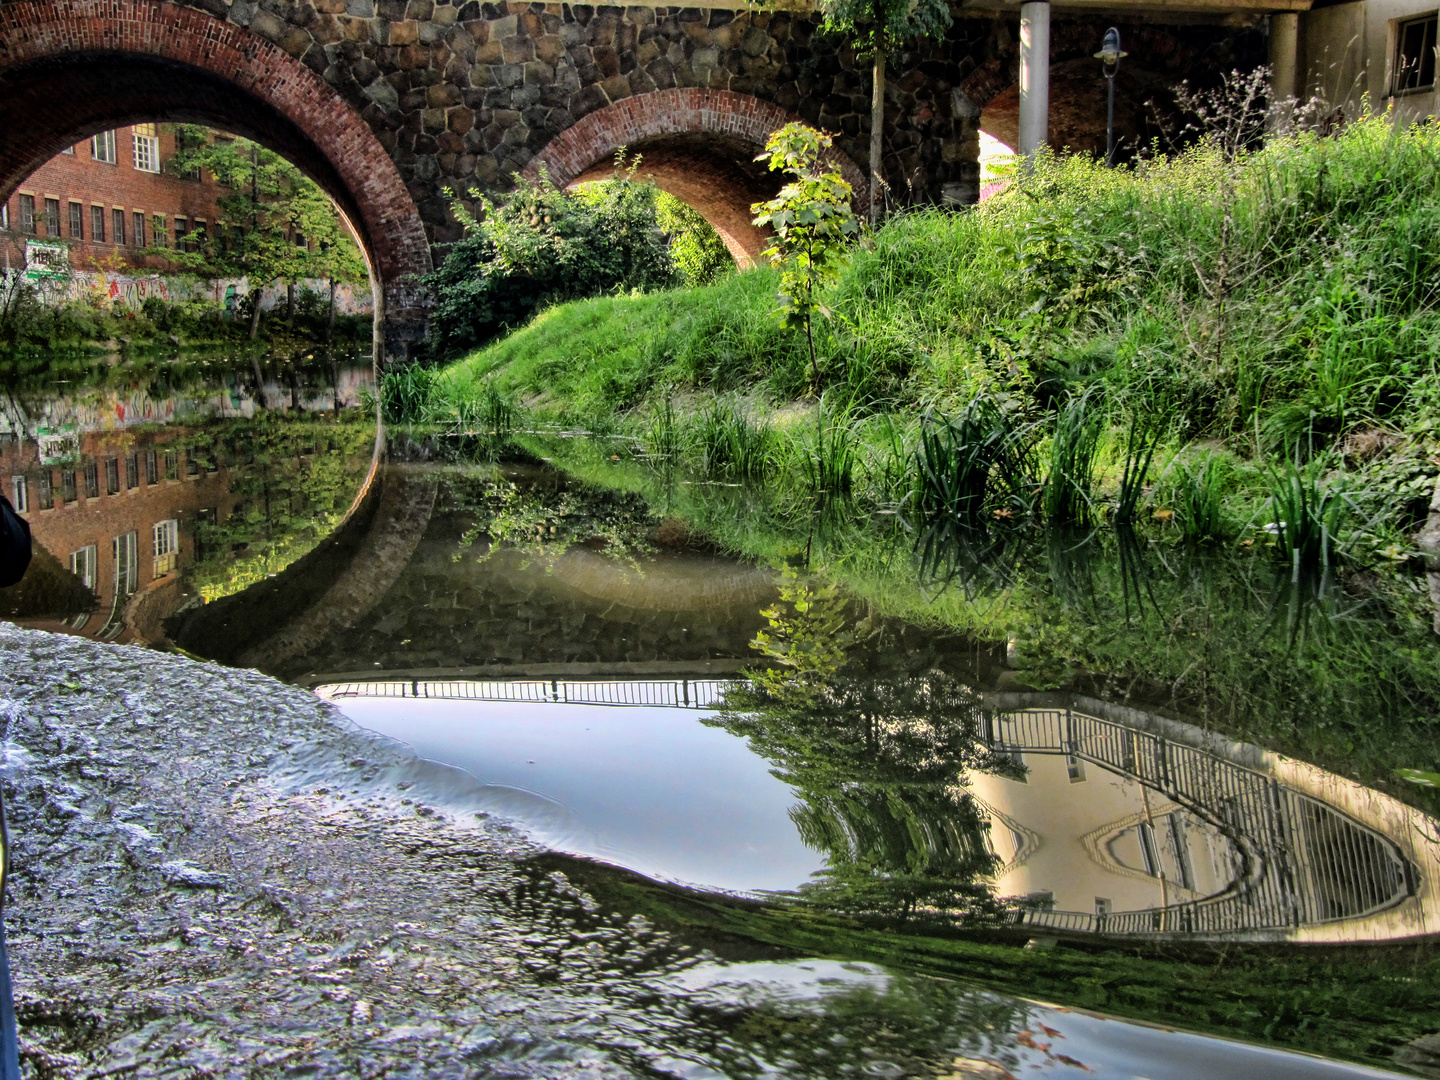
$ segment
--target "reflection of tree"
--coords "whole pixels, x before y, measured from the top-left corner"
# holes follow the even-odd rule
[[[780,1075],[806,1076],[822,1080],[860,1075],[934,1077],[959,1075],[960,1059],[983,1058],[1013,1070],[1021,1064],[1016,1043],[1026,1044],[1028,1005],[939,979],[898,973],[885,977],[849,980],[825,987],[812,998],[764,992],[763,983],[735,992],[702,991],[687,1001],[686,1022],[666,1034],[666,1053],[674,1053],[678,1042],[686,1054],[699,1057],[724,1076],[742,1080]]]
[[[578,545],[619,558],[630,570],[644,574],[639,559],[655,550],[649,538],[660,522],[641,499],[560,482],[553,475],[527,484],[506,479],[497,472],[492,481],[451,483],[447,498],[452,507],[473,514],[473,524],[463,534],[455,560],[484,536],[491,542],[480,557],[482,562],[504,549],[519,551],[526,566],[534,562],[550,570],[571,547]]]
[[[269,415],[253,420],[211,424],[188,433],[173,444],[202,470],[230,466],[230,492],[240,500],[226,520],[196,523],[197,562],[189,571],[189,580],[207,601],[230,595],[276,573],[303,556],[333,531],[354,499],[375,439],[374,421],[338,425],[320,417],[285,419]]]
[[[981,714],[975,694],[954,679],[937,672],[922,678],[883,680],[834,673],[820,685],[812,679],[779,682],[754,679],[726,693],[725,706],[712,723],[748,740],[753,750],[776,764],[775,775],[793,786],[804,802],[790,812],[806,844],[827,855],[828,867],[799,890],[805,900],[844,910],[910,916],[922,913],[952,919],[993,912],[992,889],[982,880],[997,868],[988,843],[986,818],[963,784],[969,771],[1014,772],[1009,760],[996,755],[981,738]]]

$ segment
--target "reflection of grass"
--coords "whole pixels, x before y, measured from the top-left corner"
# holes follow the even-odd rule
[[[642,465],[611,461],[614,443],[532,440],[530,444],[585,481],[644,494],[659,511],[686,519],[693,531],[742,556],[777,563],[810,546],[811,565],[876,613],[971,634],[981,643],[1012,642],[1016,662],[1033,685],[1070,685],[1167,709],[1371,784],[1419,805],[1440,805],[1430,791],[1395,781],[1395,767],[1440,769],[1440,685],[1428,597],[1422,585],[1403,575],[1339,578],[1340,592],[1316,603],[1276,581],[1275,561],[1263,553],[1213,554],[1139,536],[1123,554],[1115,529],[1067,536],[1011,526],[964,537],[973,547],[955,551],[938,535],[924,576],[910,537],[894,517],[854,515],[820,529],[808,500],[795,500],[783,487],[721,488],[667,482]]]
[[[545,856],[531,862],[541,872],[558,868],[607,908],[640,913],[660,926],[727,957],[753,958],[759,943],[798,955],[878,962],[899,969],[946,977],[1007,993],[1189,1029],[1386,1066],[1397,1046],[1440,1029],[1440,958],[1433,943],[1345,947],[1230,946],[1213,944],[1068,942],[1049,950],[1025,950],[1026,933],[902,930],[884,920],[837,916],[817,910],[735,900],[656,883],[625,871],[563,856]]]

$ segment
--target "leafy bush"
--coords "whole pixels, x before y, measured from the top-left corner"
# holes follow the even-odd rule
[[[709,284],[724,273],[734,269],[734,261],[719,234],[696,210],[669,193],[661,191],[655,195],[656,224],[669,238],[669,253],[676,270],[690,287]]]
[[[430,347],[439,354],[448,355],[485,342],[528,321],[540,309],[552,303],[618,291],[624,292],[674,285],[680,280],[655,220],[655,188],[633,179],[634,166],[619,178],[570,191],[559,189],[544,173],[538,181],[521,180],[514,192],[498,201],[482,196],[473,216],[458,199],[452,205],[465,230],[464,238],[451,248],[440,268],[424,278],[436,304],[432,313]]]

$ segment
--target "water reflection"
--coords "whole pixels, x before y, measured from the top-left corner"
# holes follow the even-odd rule
[[[94,384],[69,388],[34,386],[0,395],[0,474],[11,502],[30,524],[37,552],[24,581],[0,594],[0,612],[24,625],[119,642],[156,643],[165,641],[164,620],[179,609],[238,589],[281,568],[333,528],[353,500],[369,465],[375,428],[356,407],[373,378],[369,365],[347,365],[302,393],[295,377],[292,408],[281,414],[261,405],[253,384],[231,370],[166,372],[117,384],[110,372]],[[356,416],[344,423],[339,412],[349,408]]]

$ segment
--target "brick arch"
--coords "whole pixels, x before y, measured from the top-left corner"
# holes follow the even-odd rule
[[[89,133],[150,119],[201,122],[254,138],[292,159],[332,196],[362,242],[377,288],[377,351],[388,343],[394,352],[423,332],[425,304],[414,276],[432,268],[429,246],[414,203],[394,163],[360,115],[301,60],[256,33],[193,8],[157,0],[17,0],[0,5],[0,98],[6,102],[6,138],[0,142],[0,196],[6,197],[41,163]]]
[[[771,196],[780,184],[748,160],[763,147],[772,131],[802,118],[770,102],[734,91],[693,88],[669,88],[629,97],[590,113],[549,141],[533,158],[522,175],[536,180],[543,165],[556,186],[564,187],[610,175],[610,161],[621,146],[642,154],[641,174],[699,211],[721,236],[739,266],[751,266],[765,244],[765,235],[751,223],[750,204]],[[855,192],[857,205],[863,205],[868,187],[864,174],[845,153],[832,149],[832,157]]]

